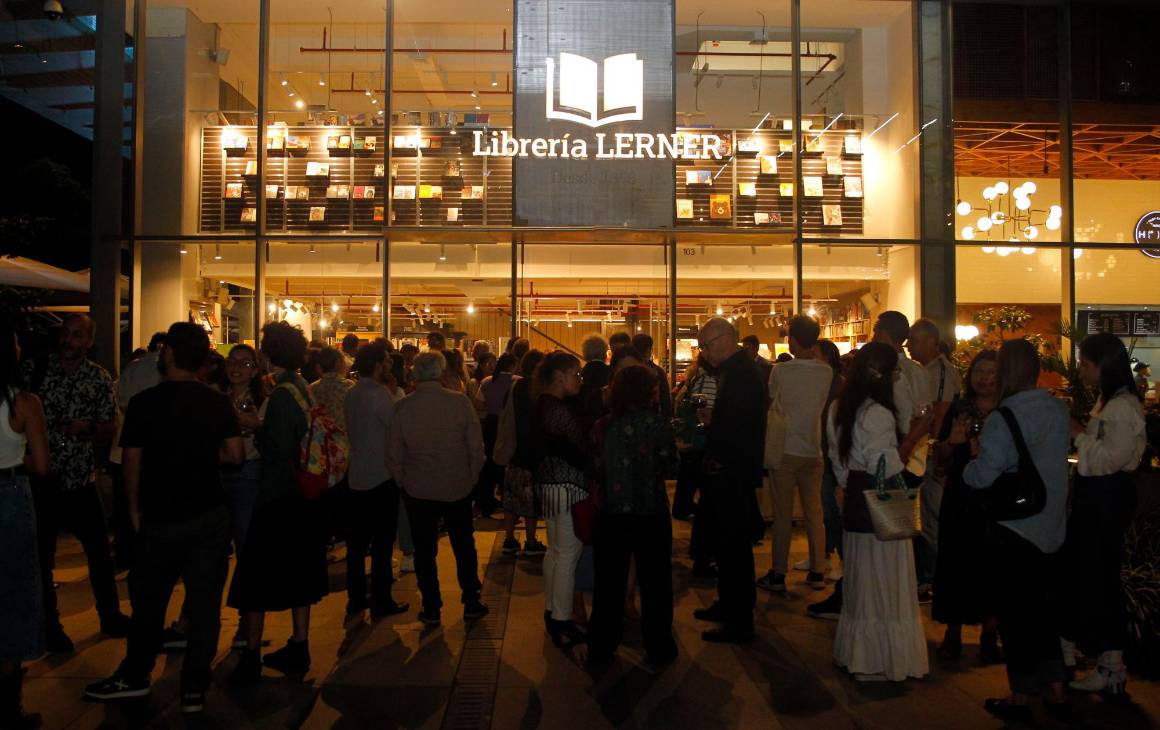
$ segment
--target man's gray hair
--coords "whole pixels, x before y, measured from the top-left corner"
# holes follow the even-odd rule
[[[440,351],[429,351],[416,356],[412,368],[412,375],[417,382],[435,381],[440,379],[446,368],[446,358]]]
[[[583,359],[587,362],[602,361],[606,358],[608,347],[606,340],[598,334],[592,334],[584,339],[582,346]]]

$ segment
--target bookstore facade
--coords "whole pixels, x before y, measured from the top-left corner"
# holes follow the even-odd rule
[[[1160,261],[1148,256],[1149,235],[1159,235],[1160,161],[1147,128],[1131,125],[1132,106],[1117,119],[1082,126],[1119,142],[1084,166],[1059,129],[1081,113],[1059,79],[1065,53],[1056,46],[1055,89],[1030,106],[959,93],[959,54],[986,52],[957,39],[961,18],[980,8],[980,24],[1014,8],[1009,24],[1073,23],[1056,7],[887,0],[777,0],[756,6],[732,0],[705,5],[689,0],[449,0],[442,2],[350,0],[330,7],[304,0],[137,0],[126,17],[137,61],[131,144],[135,185],[128,305],[131,342],[187,317],[204,325],[220,346],[253,340],[263,321],[286,318],[320,341],[387,336],[399,344],[438,328],[461,345],[485,338],[497,349],[519,335],[541,348],[572,348],[589,332],[648,331],[657,343],[657,359],[676,372],[690,359],[698,325],[712,315],[728,316],[772,350],[783,347],[782,327],[793,312],[810,312],[843,350],[867,341],[872,317],[886,308],[931,317],[965,337],[982,308],[1008,304],[1030,311],[1029,327],[1046,327],[1076,311],[1142,312],[1159,307]],[[1025,60],[1043,56],[1044,48],[1026,48]]]

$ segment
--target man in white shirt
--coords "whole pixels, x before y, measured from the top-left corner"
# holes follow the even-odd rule
[[[825,560],[824,527],[820,493],[823,464],[821,445],[821,417],[832,383],[833,371],[829,365],[818,359],[817,347],[820,331],[819,322],[805,315],[797,315],[789,322],[789,347],[794,359],[773,367],[768,381],[771,401],[766,453],[771,462],[765,465],[772,470],[774,513],[773,538],[773,566],[769,573],[757,581],[758,587],[775,592],[784,592],[792,527],[793,498],[795,489],[799,495],[806,521],[810,560],[807,582],[813,588],[824,587],[823,565]]]
[[[898,371],[895,375],[893,390],[900,444],[915,427],[929,431],[931,427],[931,398],[928,377],[921,365],[905,356],[903,346],[909,336],[910,326],[908,318],[900,312],[889,310],[880,314],[875,323],[873,331],[873,341],[889,344],[899,353]],[[909,454],[900,454],[906,463],[904,477],[916,487],[925,473],[928,443],[922,438]],[[921,423],[915,424],[914,419],[922,419]]]
[[[927,396],[933,405],[932,412],[933,423],[931,434],[936,437],[941,432],[943,420],[950,409],[951,402],[962,393],[962,381],[957,367],[940,352],[940,335],[937,325],[929,319],[921,318],[910,327],[907,346],[912,359],[922,365],[927,381]],[[917,577],[920,591],[932,583],[937,559],[938,531],[938,519],[945,478],[945,465],[939,465],[933,452],[929,452],[927,466],[921,488],[922,541],[916,543]]]

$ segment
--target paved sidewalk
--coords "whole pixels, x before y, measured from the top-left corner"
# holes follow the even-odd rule
[[[83,686],[112,672],[123,655],[124,641],[101,639],[78,544],[62,539],[59,579],[64,625],[77,644],[77,654],[51,656],[27,666],[26,708],[43,714],[47,728],[192,727],[221,728],[535,728],[599,730],[605,728],[904,728],[974,729],[1002,727],[982,710],[982,699],[1005,692],[1002,667],[980,668],[974,660],[978,632],[965,631],[966,657],[954,666],[941,666],[933,657],[942,626],[926,624],[932,653],[932,676],[924,680],[893,684],[858,685],[831,663],[833,623],[806,618],[805,605],[827,594],[804,585],[804,573],[791,574],[788,594],[776,596],[759,592],[758,641],[744,648],[702,644],[692,611],[713,602],[713,582],[692,578],[687,557],[689,524],[674,522],[674,577],[676,629],[681,655],[675,664],[656,674],[644,665],[638,626],[630,624],[616,664],[602,676],[591,676],[579,658],[555,648],[543,632],[542,559],[503,557],[496,523],[480,521],[476,537],[491,615],[472,626],[464,625],[449,545],[441,540],[439,562],[445,602],[442,627],[431,631],[416,620],[414,612],[372,624],[365,619],[344,625],[343,563],[331,564],[331,594],[314,610],[311,635],[312,670],[301,683],[267,670],[259,686],[239,690],[225,681],[237,660],[227,648],[237,626],[237,614],[225,609],[214,685],[204,717],[187,720],[177,711],[178,654],[159,658],[151,698],[118,706],[83,702]],[[1133,704],[1117,706],[1086,699],[1076,702],[1083,727],[1160,728],[1160,684],[1132,680]],[[267,635],[276,649],[289,635],[289,614],[277,614],[267,621]],[[420,604],[413,574],[397,582],[395,599]],[[770,566],[768,541],[757,549],[759,574]],[[793,561],[805,556],[804,537],[795,534]],[[170,612],[180,607],[180,586]],[[128,595],[121,575],[121,597]]]

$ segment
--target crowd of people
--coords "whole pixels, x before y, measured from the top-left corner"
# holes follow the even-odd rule
[[[436,558],[441,532],[452,548],[465,621],[485,617],[474,520],[502,512],[503,554],[543,559],[545,633],[566,652],[584,644],[586,662],[612,662],[628,621],[640,620],[647,661],[660,668],[680,651],[673,632],[673,519],[692,521],[689,555],[697,578],[716,581],[717,601],[695,612],[705,642],[743,644],[753,641],[758,590],[783,594],[795,569],[810,590],[834,589],[807,609],[812,617],[835,620],[834,661],[859,681],[901,681],[930,673],[921,604],[947,629],[936,658],[954,662],[963,655],[962,626],[981,624],[980,660],[1006,663],[1011,694],[986,701],[987,710],[1006,719],[1028,720],[1031,697],[1041,695],[1050,713],[1067,714],[1066,690],[1124,694],[1126,609],[1119,573],[1135,495],[1132,477],[1145,451],[1144,417],[1127,350],[1114,335],[1091,335],[1078,346],[1079,373],[1099,399],[1086,422],[1072,419],[1064,403],[1038,387],[1040,354],[1024,339],[976,354],[962,379],[933,322],[887,310],[876,319],[873,340],[843,357],[805,314],[788,322],[788,355],[771,362],[725,318],[709,319],[698,333],[698,356],[674,392],[646,334],[587,337],[580,352],[541,352],[519,338],[498,354],[481,340],[466,354],[432,331],[425,348],[348,336],[337,349],[308,341],[301,330],[281,321],[264,325],[258,349],[237,344],[222,358],[199,325],[176,323],[124,369],[117,383],[89,358],[94,322],[78,314],[64,321],[56,355],[23,359],[15,331],[0,328],[0,535],[5,577],[0,605],[0,727],[35,727],[20,705],[21,662],[74,649],[58,618],[52,572],[58,531],[74,533],[84,550],[102,634],[128,640],[117,672],[85,689],[89,699],[108,701],[146,696],[159,650],[185,650],[180,685],[182,711],[203,711],[224,605],[239,613],[233,682],[260,682],[263,666],[293,677],[308,673],[311,610],[328,592],[327,547],[346,542],[346,614],[383,618],[412,610],[393,596],[395,542],[399,542],[401,571],[415,572],[421,600],[417,620],[438,627],[443,606]],[[885,533],[876,513],[887,483],[918,500],[921,515],[902,538]],[[263,655],[265,615],[289,610],[293,627],[284,645]],[[96,478],[111,444],[107,467],[113,478],[112,549]],[[795,494],[803,513],[809,554],[790,565]],[[759,579],[753,550],[770,527],[773,567]],[[131,618],[120,612],[115,567],[128,567]],[[177,580],[185,586],[179,620],[167,628],[165,619]],[[1090,673],[1074,676],[1079,652],[1097,661]],[[1068,454],[1079,460],[1071,485]]]

